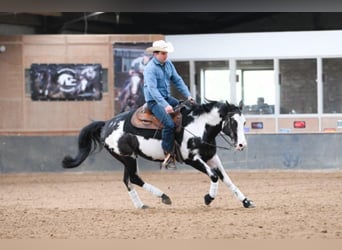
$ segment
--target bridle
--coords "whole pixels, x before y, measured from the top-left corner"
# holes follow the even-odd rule
[[[230,127],[229,128],[230,132],[231,130],[230,124],[231,126],[230,120],[234,114],[238,113],[236,112],[228,112],[228,113],[225,120],[224,118],[222,129],[219,133],[220,135],[223,139],[229,146],[230,147],[221,146],[212,144],[202,140],[201,138],[201,143],[214,147],[227,150],[232,150],[230,149],[235,147],[235,146],[233,142],[231,142],[231,137],[227,135],[227,134],[223,132],[224,128]],[[197,137],[196,135],[184,127],[181,127],[190,134],[196,137]]]
[[[230,147],[226,147],[212,144],[202,140],[201,138],[201,143],[205,144],[209,146],[222,149],[229,150],[234,147],[234,144],[231,142],[220,132],[221,133],[219,133],[221,137],[225,140]],[[190,131],[184,127],[183,126],[184,130],[184,131],[185,131],[194,136],[194,137],[198,137]]]

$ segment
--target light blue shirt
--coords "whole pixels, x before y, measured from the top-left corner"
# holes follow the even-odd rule
[[[144,70],[144,94],[146,102],[151,101],[155,101],[162,106],[165,107],[170,104],[164,99],[170,96],[170,81],[172,81],[179,92],[186,98],[191,95],[188,89],[183,80],[179,75],[176,70],[172,62],[168,58],[163,65],[154,56],[151,61],[147,65]]]

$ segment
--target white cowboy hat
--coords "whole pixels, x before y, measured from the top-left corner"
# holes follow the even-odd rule
[[[159,51],[162,52],[173,52],[174,50],[174,48],[171,42],[166,42],[163,40],[153,41],[152,47],[147,48],[146,51],[149,52]]]

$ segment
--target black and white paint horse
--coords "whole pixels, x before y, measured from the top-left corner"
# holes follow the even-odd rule
[[[232,181],[226,172],[218,155],[215,138],[221,131],[229,137],[236,150],[241,151],[247,146],[244,130],[245,118],[241,112],[242,106],[236,106],[231,104],[212,101],[205,104],[196,104],[189,106],[183,106],[180,110],[182,114],[182,128],[183,132],[179,138],[177,138],[180,148],[181,155],[185,163],[206,174],[210,177],[210,186],[209,193],[204,196],[205,204],[209,205],[217,195],[219,178],[228,187],[238,200],[242,202],[243,206],[247,208],[254,207],[253,202],[246,197]],[[123,181],[127,188],[128,193],[136,208],[145,208],[147,207],[141,200],[133,185],[134,184],[141,187],[156,196],[161,198],[162,202],[166,204],[171,204],[170,198],[162,191],[158,188],[142,180],[138,174],[137,163],[137,157],[140,156],[150,160],[162,162],[164,159],[164,155],[161,145],[161,135],[160,130],[138,129],[132,126],[130,120],[134,111],[121,113],[109,121],[95,121],[82,129],[79,135],[78,142],[78,155],[74,158],[66,156],[62,163],[64,168],[71,168],[79,166],[97,146],[103,145],[110,153],[114,157],[124,165],[124,176]]]

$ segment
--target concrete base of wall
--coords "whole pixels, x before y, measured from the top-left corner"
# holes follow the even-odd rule
[[[248,148],[240,153],[233,150],[218,149],[218,153],[226,169],[251,169],[255,170],[260,169],[342,169],[342,134],[330,134],[295,134],[247,135]],[[79,167],[69,170],[62,169],[61,162],[63,158],[66,154],[76,155],[77,151],[77,136],[0,136],[0,173],[52,172],[71,171],[110,171],[123,170],[123,165],[111,156],[105,149],[98,153],[93,154],[83,163]],[[139,158],[139,168],[142,170],[159,170],[159,163],[149,161]],[[193,169],[185,164],[178,164],[178,169],[182,170]],[[228,147],[227,143],[218,136],[218,145]]]

